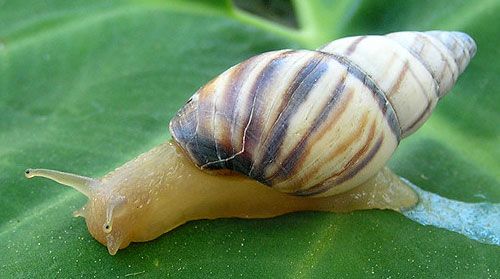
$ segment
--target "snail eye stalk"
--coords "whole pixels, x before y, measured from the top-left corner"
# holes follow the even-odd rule
[[[92,186],[97,184],[97,180],[93,178],[78,175],[59,171],[44,169],[28,169],[25,171],[25,175],[27,178],[38,177],[44,177],[52,180],[59,183],[73,188],[90,198],[92,190]]]

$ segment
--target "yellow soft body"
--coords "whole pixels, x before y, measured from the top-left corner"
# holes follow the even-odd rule
[[[397,210],[414,205],[417,201],[417,195],[387,168],[364,185],[342,194],[328,197],[299,197],[282,193],[238,174],[220,175],[199,170],[186,157],[174,143],[167,142],[143,154],[103,177],[83,186],[89,201],[84,207],[75,212],[75,216],[80,216],[85,218],[89,231],[98,241],[107,246],[109,253],[114,255],[118,249],[127,247],[131,242],[142,242],[152,240],[182,224],[192,220],[232,217],[247,218],[267,218],[277,216],[291,212],[308,210],[345,212],[362,209],[376,208]],[[27,177],[40,176],[52,178],[62,183],[73,184],[86,181],[78,181],[79,177],[64,173],[30,168],[26,173]]]

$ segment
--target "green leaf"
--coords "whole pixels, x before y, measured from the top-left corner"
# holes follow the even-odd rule
[[[222,277],[232,276],[255,277],[465,277],[484,278],[500,276],[500,247],[483,244],[446,230],[422,226],[395,212],[374,210],[341,214],[308,212],[261,220],[227,219],[191,222],[151,242],[134,244],[113,256],[89,235],[83,219],[71,217],[71,212],[84,204],[85,198],[76,192],[48,181],[24,179],[24,168],[35,166],[65,170],[97,177],[169,138],[167,122],[196,89],[223,70],[255,54],[274,49],[300,47],[314,48],[339,36],[358,34],[379,34],[400,30],[458,29],[471,34],[478,44],[478,53],[452,92],[440,104],[427,124],[402,143],[389,165],[398,173],[423,188],[448,198],[470,202],[500,203],[500,124],[500,95],[498,34],[500,2],[494,0],[474,1],[293,1],[300,28],[295,30],[272,23],[232,7],[228,1],[75,1],[51,0],[47,1],[0,1],[0,214],[0,277],[120,277],[131,276]]]

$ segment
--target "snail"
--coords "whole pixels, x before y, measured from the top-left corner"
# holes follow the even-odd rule
[[[88,197],[88,203],[73,214],[85,218],[89,232],[113,254],[133,242],[149,241],[190,220],[230,217],[251,218],[267,218],[295,211],[312,210],[343,212],[370,208],[399,210],[416,205],[419,196],[385,166],[401,140],[416,131],[428,118],[439,100],[450,90],[477,50],[475,43],[467,34],[459,32],[430,31],[426,32],[398,32],[380,36],[370,35],[338,39],[316,50],[279,50],[260,54],[230,68],[199,89],[178,112],[170,122],[169,129],[173,139],[158,146],[97,179],[47,169],[28,169],[25,174],[28,178],[41,176],[72,187]]]

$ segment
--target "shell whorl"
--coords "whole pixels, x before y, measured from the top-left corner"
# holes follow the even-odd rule
[[[429,115],[439,98],[452,86],[475,52],[475,45],[470,37],[457,32],[447,36],[438,31],[424,33],[412,32],[391,33],[385,36],[368,36],[344,38],[333,42],[315,51],[303,50],[284,50],[265,53],[251,58],[230,68],[198,90],[170,122],[170,131],[174,139],[196,165],[203,169],[229,169],[243,174],[281,191],[298,195],[331,195],[348,190],[370,178],[386,164],[401,139],[418,128]],[[453,53],[443,53],[449,48]]]
[[[401,133],[404,138],[417,130],[430,115],[438,100],[446,94],[453,86],[476,52],[476,45],[470,36],[461,32],[430,31],[426,32],[401,32],[391,33],[384,36],[361,36],[344,38],[332,42],[317,50],[333,54],[344,56],[364,70],[364,72],[374,80],[386,94],[387,98],[394,108],[401,126]]]

